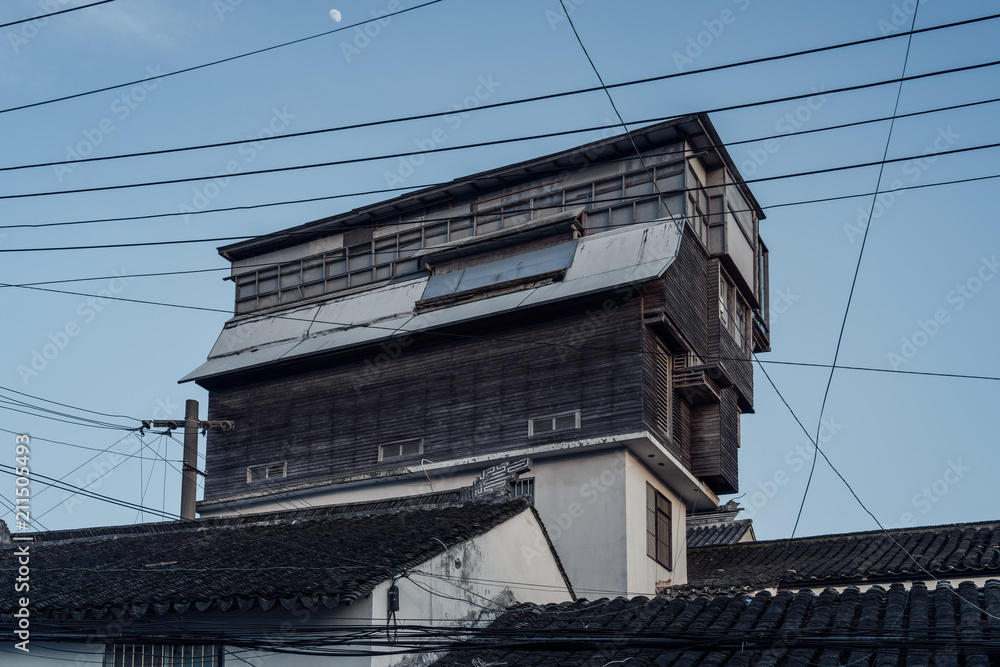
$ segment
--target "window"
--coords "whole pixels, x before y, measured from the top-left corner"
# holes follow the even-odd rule
[[[274,462],[276,463],[263,464],[247,467],[247,483],[252,483],[270,479],[285,478],[287,475],[287,462]]]
[[[515,497],[525,496],[530,498],[533,503],[535,488],[534,478],[529,478],[527,479],[520,479],[514,483],[512,491],[512,496]]]
[[[224,659],[223,647],[208,645],[163,645],[141,644],[118,644],[116,645],[107,645],[103,665],[107,667],[222,667]]]
[[[647,555],[661,565],[669,569],[671,568],[671,556],[672,512],[671,503],[651,485],[647,483],[646,487],[647,495],[647,520],[646,524],[647,540]]]
[[[384,444],[379,446],[378,456],[380,461],[413,457],[423,454],[423,438],[415,438]]]
[[[748,351],[751,343],[751,337],[749,331],[749,320],[750,310],[739,291],[720,270],[719,277],[719,317],[721,325],[730,334],[741,350]]]
[[[581,411],[575,411],[567,412],[535,418],[528,420],[528,435],[529,437],[557,431],[577,429],[581,428]]]

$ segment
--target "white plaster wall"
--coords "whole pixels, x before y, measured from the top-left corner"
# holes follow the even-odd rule
[[[677,585],[687,583],[686,562],[686,505],[669,487],[661,483],[645,464],[630,453],[625,453],[627,547],[628,554],[627,569],[627,585],[631,595],[655,595],[657,584],[670,583]],[[648,482],[671,502],[672,518],[672,570],[667,569],[648,556],[646,550],[646,486]]]
[[[623,447],[587,452],[568,451],[557,456],[535,460],[531,471],[521,477],[535,480],[535,505],[578,595],[592,599],[619,595],[652,593],[656,582],[671,579],[671,574],[645,555],[645,482],[648,478],[674,504],[674,544],[684,544],[684,502]],[[473,471],[456,474],[449,469],[429,469],[425,477],[411,477],[404,480],[374,480],[347,488],[326,488],[277,501],[262,499],[240,507],[243,512],[283,511],[294,508],[367,501],[427,493],[470,486],[481,469],[477,467]],[[673,574],[674,582],[686,581],[684,557],[680,555]],[[635,507],[626,510],[626,469],[630,460],[633,467],[628,496]]]
[[[569,601],[571,597],[538,522],[530,510],[525,510],[483,535],[455,545],[447,544],[447,551],[415,568],[397,582],[400,594],[400,609],[395,618],[400,625],[486,625],[509,605],[519,601],[543,604]],[[372,667],[430,665],[438,655],[417,655],[409,656],[388,656],[372,658]],[[386,620],[388,589],[392,581],[385,581],[372,592],[372,624],[384,624]]]

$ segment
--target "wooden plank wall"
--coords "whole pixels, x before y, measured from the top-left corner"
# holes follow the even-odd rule
[[[739,409],[735,392],[731,389],[724,389],[720,403],[701,406],[691,410],[691,473],[706,482],[716,493],[735,493],[738,489]]]
[[[651,328],[646,328],[644,335],[644,344],[645,352],[643,359],[644,381],[643,385],[644,423],[646,429],[689,469],[691,465],[690,449],[686,439],[677,435],[683,433],[686,425],[682,423],[675,423],[678,418],[684,419],[684,412],[679,413],[677,402],[682,402],[679,396],[674,395],[671,384],[671,374],[672,360],[665,345]]]
[[[722,324],[719,318],[719,281],[720,263],[719,259],[710,259],[707,266],[707,281],[708,331],[708,355],[706,360],[711,362],[718,361],[747,404],[753,406],[753,366],[748,352],[740,348],[729,332]]]
[[[666,271],[664,277],[664,309],[680,332],[686,337],[693,350],[703,357],[710,355],[708,345],[708,314],[714,311],[706,311],[705,293],[711,284],[706,269],[708,258],[703,248],[691,229],[685,226],[677,259]]]
[[[436,462],[533,444],[639,431],[643,424],[641,299],[636,296],[606,312],[599,301],[561,310],[529,311],[517,322],[504,325],[496,320],[452,337],[428,335],[396,347],[377,348],[364,356],[314,363],[315,367],[241,382],[232,387],[213,387],[209,401],[209,419],[235,419],[238,429],[226,434],[211,433],[208,440],[206,498],[218,498],[261,488],[246,483],[246,466],[288,460],[288,478],[282,482],[297,483],[404,465],[400,461],[378,463],[378,444],[418,437],[424,438],[424,457]],[[581,408],[582,429],[527,438],[527,419]]]

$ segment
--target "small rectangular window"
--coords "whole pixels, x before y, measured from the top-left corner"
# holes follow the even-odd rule
[[[114,644],[106,646],[103,667],[221,667],[224,663],[224,651],[221,646],[207,645],[177,645],[129,644]]]
[[[287,475],[287,461],[277,462],[252,466],[247,468],[247,483],[253,483],[271,479],[285,478]]]
[[[647,555],[666,568],[671,569],[671,555],[672,509],[671,502],[651,485],[647,483],[646,487],[647,493],[647,519],[646,523],[647,543]]]
[[[519,497],[524,496],[532,499],[532,504],[534,504],[535,484],[534,478],[527,479],[520,479],[514,483],[512,491],[513,497]]]
[[[533,418],[528,420],[528,433],[529,437],[548,433],[556,431],[571,430],[581,428],[581,412],[578,410]]]
[[[405,440],[382,444],[378,449],[378,460],[382,461],[417,457],[423,454],[423,438],[414,438]]]

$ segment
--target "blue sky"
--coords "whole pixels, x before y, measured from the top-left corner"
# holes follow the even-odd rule
[[[596,80],[557,2],[446,0],[355,29],[352,24],[417,4],[409,0],[358,2],[121,0],[0,31],[0,109],[147,78],[143,84],[0,114],[0,167],[59,161],[61,165],[3,172],[0,196],[198,176],[216,180],[76,194],[0,199],[0,227],[232,207],[439,182],[595,140],[598,132],[427,155],[412,173],[392,159],[263,175],[229,176],[245,171],[413,150],[432,141],[447,146],[600,125],[614,117],[606,97],[596,93],[469,113],[474,106],[596,85]],[[994,180],[908,190],[903,187],[997,174],[996,148],[886,165],[876,207],[840,352],[840,364],[1000,377],[995,346],[1000,290]],[[820,439],[831,460],[884,525],[922,525],[997,518],[989,481],[1000,463],[993,418],[1000,382],[838,370],[834,376]],[[205,391],[175,381],[204,361],[226,315],[0,286],[5,325],[0,353],[0,386],[77,406],[133,417],[180,416],[187,397],[208,403]],[[817,3],[728,0],[686,3],[567,0],[572,17],[606,83],[616,83],[883,35],[907,29],[915,3],[893,0]],[[771,252],[772,351],[761,359],[827,364],[833,357],[872,198],[866,197],[792,206],[774,205],[874,191],[877,166],[750,184],[767,214],[760,231]],[[900,77],[908,44],[906,38],[618,89],[613,94],[626,122],[809,93],[810,98],[713,114],[721,139],[732,142],[892,115],[897,86],[826,95],[830,89]],[[144,247],[0,254],[0,283],[99,278],[47,287],[228,310],[234,294],[222,271],[122,280],[113,275],[226,268],[211,242]],[[742,418],[741,497],[761,539],[790,535],[806,481],[811,444],[759,370],[756,374],[756,414]],[[258,235],[334,214],[384,197],[372,195],[240,211],[32,229],[0,228],[0,250]],[[178,505],[179,473],[153,461],[154,451],[179,460],[179,443],[129,435],[106,453],[36,440],[31,469],[119,498],[174,512]],[[882,159],[890,124],[884,122],[732,146],[731,154],[747,180]],[[900,119],[892,129],[889,158],[998,143],[997,103]],[[913,36],[905,70],[910,75],[1000,60],[1000,20]],[[907,82],[901,90],[900,114],[1000,97],[1000,81],[995,66]],[[797,534],[869,530],[877,526],[821,460]],[[137,512],[89,499],[64,502],[65,493],[51,489],[34,499],[34,514],[49,528],[132,522]],[[814,433],[828,373],[824,368],[770,365],[768,371],[798,417]],[[0,408],[0,428],[101,450],[112,446],[124,433],[40,419]],[[993,14],[996,3],[926,1],[919,4],[917,28]],[[270,135],[446,110],[463,114],[273,142],[256,141]],[[237,146],[79,165],[74,155],[104,156],[223,141],[246,141]],[[339,28],[343,31],[253,56],[159,80],[150,77]],[[0,24],[83,3],[16,0],[0,8]],[[12,461],[15,436],[0,431]],[[344,15],[339,25],[328,14],[334,7]],[[13,499],[13,479],[0,486]]]

